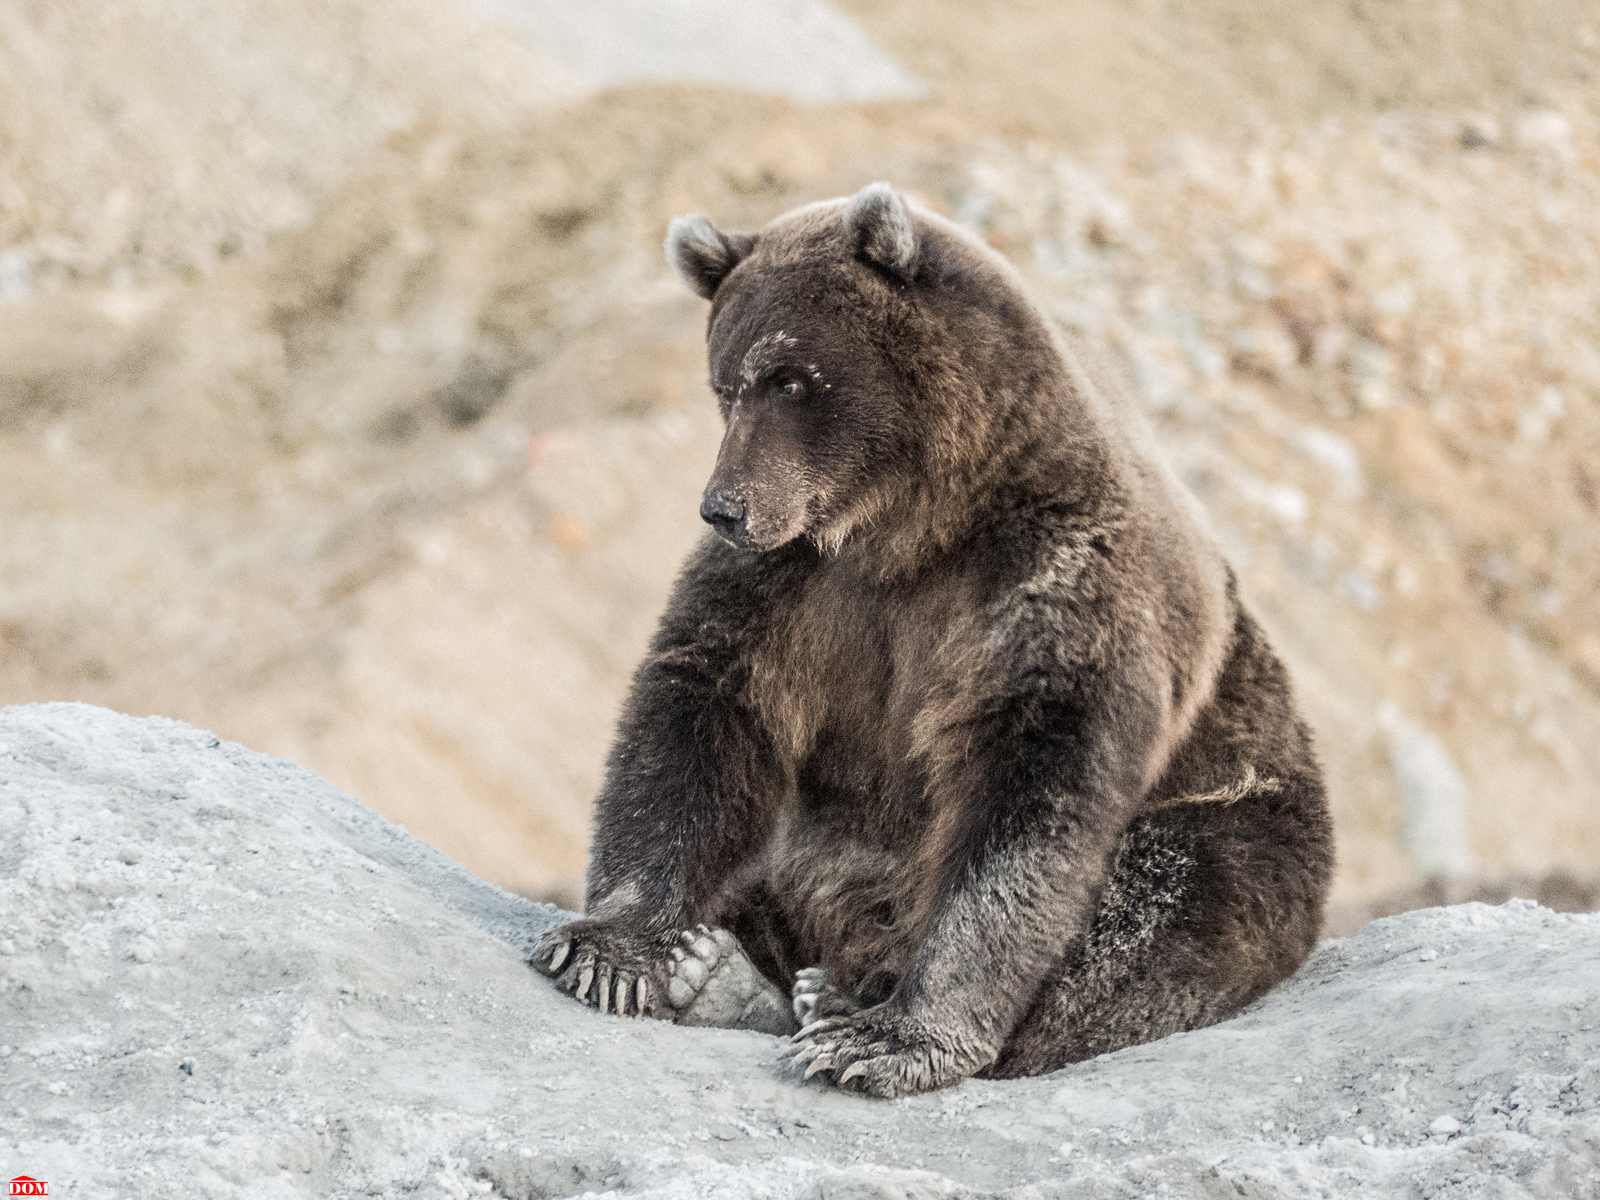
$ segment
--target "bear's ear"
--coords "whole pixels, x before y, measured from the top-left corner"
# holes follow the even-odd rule
[[[910,210],[902,196],[889,184],[880,182],[867,185],[851,199],[845,215],[846,226],[857,255],[905,283],[913,277],[917,252],[917,240]]]
[[[708,300],[713,297],[724,278],[753,250],[756,239],[751,235],[725,234],[715,228],[706,217],[696,215],[676,218],[670,223],[665,242],[666,257],[671,265],[698,295]]]

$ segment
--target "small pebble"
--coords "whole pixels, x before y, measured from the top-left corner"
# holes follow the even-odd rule
[[[133,865],[142,861],[143,853],[134,847],[129,847],[122,850],[120,854],[120,858],[123,863],[129,865]]]
[[[1432,961],[1438,957],[1438,951],[1434,949],[1429,949],[1422,952],[1419,956],[1419,961]]]
[[[1450,1115],[1441,1115],[1430,1124],[1429,1131],[1433,1135],[1443,1137],[1450,1137],[1460,1132],[1462,1128],[1459,1121]]]

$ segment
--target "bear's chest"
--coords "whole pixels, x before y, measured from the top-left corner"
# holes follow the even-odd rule
[[[838,807],[866,824],[916,818],[908,809],[921,807],[925,787],[914,739],[921,713],[958,686],[970,605],[961,586],[949,583],[894,589],[879,587],[841,570],[815,576],[794,589],[777,608],[755,648],[751,664],[751,700],[797,788],[799,803],[813,808]]]

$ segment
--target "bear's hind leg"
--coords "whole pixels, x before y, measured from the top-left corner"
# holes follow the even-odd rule
[[[898,979],[891,971],[880,970],[869,973],[853,993],[847,992],[833,984],[826,969],[821,967],[811,967],[797,971],[793,988],[793,1007],[795,1017],[802,1029],[817,1022],[831,1017],[851,1015],[886,999],[893,991]]]
[[[1262,995],[1294,971],[1317,941],[1331,862],[1331,834],[1319,803],[1297,804],[1292,783],[1227,804],[1188,804],[1159,810],[1136,821],[1123,839],[1088,937],[1047,980],[1033,1006],[985,1076],[1010,1077],[1038,1074],[1105,1053],[1218,1022]],[[1298,785],[1320,792],[1320,783],[1308,779]]]
[[[667,965],[667,1000],[674,1012],[674,1021],[679,1024],[746,1029],[776,1034],[789,1034],[795,1027],[789,1016],[789,1005],[783,993],[753,965],[732,933],[725,929],[712,930],[701,924],[696,930],[684,932]]]
[[[850,1015],[863,1007],[855,998],[832,983],[826,969],[821,967],[809,967],[797,972],[792,991],[793,1013],[801,1029],[832,1016]]]

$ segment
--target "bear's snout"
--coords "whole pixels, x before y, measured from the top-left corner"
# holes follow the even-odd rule
[[[748,507],[744,500],[729,496],[717,489],[708,488],[703,496],[699,511],[701,518],[709,524],[724,541],[737,548],[746,549],[752,545],[747,524]]]

